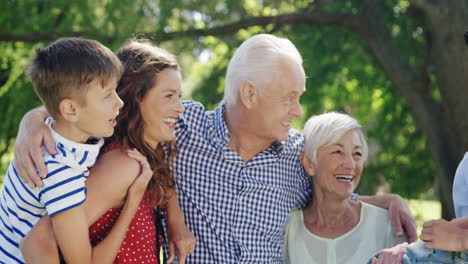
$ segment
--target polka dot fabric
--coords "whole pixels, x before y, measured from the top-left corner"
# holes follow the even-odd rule
[[[159,263],[159,248],[156,247],[156,230],[155,225],[156,217],[153,209],[146,204],[145,200],[146,196],[146,191],[140,203],[138,209],[130,224],[127,232],[120,249],[113,263],[115,264],[142,263]],[[110,231],[121,213],[121,208],[111,208],[97,221],[89,228],[90,240],[93,247],[103,240]],[[114,142],[104,147],[103,153],[120,148],[121,144]]]

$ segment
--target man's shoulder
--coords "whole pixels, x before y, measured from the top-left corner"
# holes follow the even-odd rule
[[[282,142],[283,146],[286,151],[286,153],[293,152],[301,153],[303,152],[304,138],[302,133],[297,130],[293,128],[292,127],[289,131],[288,138],[286,141]]]
[[[193,112],[205,112],[207,111],[205,107],[202,103],[196,101],[188,100],[183,100],[182,103],[185,109],[184,114],[184,115],[189,114],[190,114]]]

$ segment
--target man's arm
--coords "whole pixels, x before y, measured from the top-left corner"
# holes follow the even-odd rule
[[[442,219],[436,220],[432,220],[424,223],[420,238],[427,243],[423,244],[426,248],[430,248],[448,251],[452,251],[456,252],[461,251],[468,249],[468,229],[461,227],[466,227],[468,223],[468,218],[463,218],[450,221],[450,222]]]
[[[15,167],[24,183],[28,184],[32,189],[36,186],[42,186],[42,181],[38,174],[44,177],[47,175],[47,170],[43,158],[41,147],[43,144],[49,153],[53,155],[57,153],[52,135],[48,127],[43,121],[49,114],[44,107],[40,107],[27,112],[20,123],[17,136],[15,141],[14,152],[15,157],[14,162]]]
[[[408,206],[404,200],[398,195],[392,194],[383,194],[385,195],[365,196],[359,196],[358,200],[359,199],[367,203],[389,210],[390,217],[394,230],[396,236],[401,237],[406,232],[409,242],[415,242],[417,239],[417,228],[416,222]]]

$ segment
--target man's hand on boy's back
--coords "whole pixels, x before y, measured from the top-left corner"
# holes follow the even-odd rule
[[[42,156],[41,146],[44,146],[49,153],[53,155],[57,153],[54,140],[50,131],[47,126],[43,121],[49,115],[43,106],[27,112],[21,121],[15,143],[14,150],[14,165],[21,179],[32,188],[43,185],[40,176],[45,177],[47,174],[47,170]]]

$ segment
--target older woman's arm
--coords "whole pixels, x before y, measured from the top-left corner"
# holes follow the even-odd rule
[[[367,203],[383,208],[388,209],[391,220],[394,230],[396,236],[401,237],[406,232],[409,242],[413,242],[417,240],[417,228],[416,222],[408,206],[404,200],[398,195],[392,194],[383,194],[385,195],[365,196],[359,196],[359,199]]]

